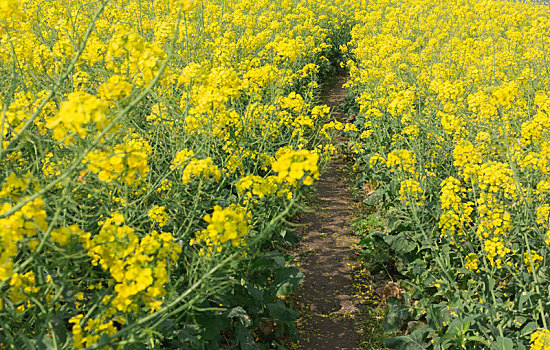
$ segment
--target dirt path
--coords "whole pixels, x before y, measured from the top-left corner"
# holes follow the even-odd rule
[[[357,301],[353,277],[353,267],[359,264],[357,243],[358,239],[350,234],[350,224],[353,219],[354,207],[345,183],[344,166],[342,159],[335,157],[322,175],[317,184],[318,197],[310,212],[305,213],[299,222],[304,225],[298,232],[302,240],[295,250],[297,267],[305,274],[305,279],[294,294],[293,299],[301,316],[298,322],[299,340],[295,349],[360,349],[361,334],[355,329],[355,318],[358,314]],[[338,76],[327,84],[322,95],[321,103],[330,106],[337,119],[343,121],[343,114],[337,107],[344,101],[345,93],[341,86],[345,82],[346,76]]]

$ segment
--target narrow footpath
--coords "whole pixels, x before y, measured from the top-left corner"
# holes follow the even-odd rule
[[[297,266],[305,275],[305,279],[292,296],[297,310],[301,315],[298,324],[299,340],[295,345],[295,349],[360,349],[361,333],[356,329],[355,320],[358,315],[358,307],[353,278],[353,267],[359,264],[357,243],[359,238],[350,234],[350,225],[353,219],[354,209],[352,198],[345,183],[344,164],[342,158],[335,156],[317,183],[317,198],[311,205],[311,211],[304,213],[299,222],[302,226],[297,233],[303,238],[294,251]],[[338,75],[325,85],[320,103],[328,105],[337,119],[343,122],[344,116],[338,107],[345,99],[345,92],[342,86],[346,80],[346,76]]]

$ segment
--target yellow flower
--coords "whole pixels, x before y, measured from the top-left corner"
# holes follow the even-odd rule
[[[174,169],[186,164],[194,155],[193,151],[186,148],[177,153],[172,162],[170,169]]]
[[[61,245],[65,245],[69,244],[73,236],[81,236],[84,232],[79,226],[75,224],[68,227],[63,227],[51,230],[51,240]]]
[[[23,4],[23,0],[2,0],[0,3],[0,22],[10,19],[16,19],[23,16],[23,13],[21,8]]]
[[[212,176],[213,180],[219,181],[221,177],[221,172],[217,166],[213,162],[212,158],[210,157],[203,159],[192,159],[188,162],[183,171],[182,179],[182,183],[186,184],[190,183],[192,177],[203,177],[204,179],[208,179]]]
[[[536,251],[531,250],[529,251],[524,252],[524,262],[527,267],[528,272],[530,273],[534,270],[532,270],[532,265],[536,271],[539,267],[540,265],[539,263],[543,261],[543,257],[539,255]]]
[[[130,95],[132,89],[132,85],[127,81],[125,77],[118,75],[113,75],[103,84],[99,86],[98,90],[99,94],[103,100],[108,101],[118,101]]]
[[[416,158],[415,154],[406,149],[399,149],[393,151],[389,153],[387,157],[386,165],[393,173],[397,168],[405,172],[411,173],[415,173]]]
[[[106,104],[96,97],[85,92],[76,91],[69,94],[66,101],[62,103],[57,115],[47,120],[46,124],[46,128],[53,130],[53,138],[59,141],[65,139],[65,144],[70,144],[72,140],[70,133],[74,133],[83,138],[88,134],[87,124],[93,122],[100,131],[106,126],[108,121],[106,116],[107,108]]]
[[[466,261],[465,266],[468,270],[476,272],[477,271],[478,271],[479,258],[478,257],[475,253],[471,253],[467,255],[465,259]]]
[[[550,350],[550,331],[546,329],[540,329],[533,333],[530,340],[531,345],[530,350]]]
[[[410,204],[409,200],[411,199],[415,200],[417,205],[421,206],[422,202],[425,198],[423,194],[424,190],[420,187],[420,183],[413,179],[408,179],[401,182],[399,191],[399,195],[398,199],[406,205]]]
[[[170,220],[170,216],[166,213],[166,207],[162,206],[155,206],[149,210],[148,215],[151,221],[155,222],[156,223],[161,227],[165,226],[168,222]]]
[[[195,0],[179,0],[179,2],[181,5],[182,6],[182,10],[186,12],[190,11],[193,7],[195,2]]]
[[[505,246],[505,245],[499,238],[495,237],[494,238],[485,240],[484,243],[484,250],[492,266],[496,266],[499,270],[502,266],[502,259],[505,258],[506,254],[510,253],[511,249]]]
[[[88,169],[92,172],[97,173],[99,181],[108,182],[119,181],[127,184],[131,186],[137,186],[149,172],[150,168],[148,164],[149,155],[152,154],[152,149],[148,141],[140,138],[133,138],[127,137],[124,143],[116,145],[111,152],[97,150],[89,153],[86,157]]]
[[[272,168],[274,172],[278,173],[277,178],[277,182],[288,182],[291,186],[295,184],[297,180],[301,180],[306,176],[304,184],[311,184],[313,178],[318,179],[319,175],[318,165],[317,165],[319,157],[317,153],[306,150],[299,150],[297,151],[291,151],[280,154],[278,154],[276,161],[272,163]]]
[[[195,239],[191,240],[190,245],[194,245],[203,241],[208,247],[216,247],[221,250],[220,246],[226,242],[230,241],[233,246],[239,245],[243,236],[248,232],[249,226],[246,220],[244,209],[237,206],[225,208],[219,206],[215,206],[212,215],[204,215],[204,219],[208,224],[207,228],[197,233]]]

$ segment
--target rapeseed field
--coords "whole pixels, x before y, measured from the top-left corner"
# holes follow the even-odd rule
[[[338,131],[347,135],[359,183],[378,184],[369,201],[385,208],[390,224],[372,238],[392,251],[402,278],[403,297],[393,301],[385,325],[400,335],[385,342],[388,347],[404,349],[550,349],[550,275],[548,257],[550,238],[550,9],[536,2],[403,0],[394,1],[324,0],[165,0],[58,1],[0,0],[0,349],[161,349],[265,348],[281,346],[280,339],[295,336],[296,314],[284,300],[304,277],[279,248],[297,241],[286,220],[297,212],[324,164],[337,150],[330,141]],[[348,94],[352,122],[344,125],[332,118],[328,107],[318,103],[320,85],[338,63],[349,71]],[[272,324],[275,332],[261,331]]]

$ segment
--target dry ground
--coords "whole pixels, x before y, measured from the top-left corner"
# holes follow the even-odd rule
[[[351,194],[345,183],[344,164],[341,157],[335,157],[325,170],[317,184],[317,197],[311,208],[298,221],[303,225],[298,232],[302,239],[295,251],[295,259],[299,269],[306,275],[305,279],[293,296],[296,308],[302,316],[298,321],[299,341],[294,346],[298,349],[358,349],[361,341],[361,332],[356,325],[356,319],[359,315],[358,305],[361,301],[354,280],[354,269],[360,265],[359,256],[358,238],[350,233],[350,224],[354,218],[354,205]],[[341,86],[345,81],[345,76],[337,76],[326,85],[322,95],[321,103],[329,105],[338,120],[343,120],[343,115],[338,106],[344,101],[345,93]]]

